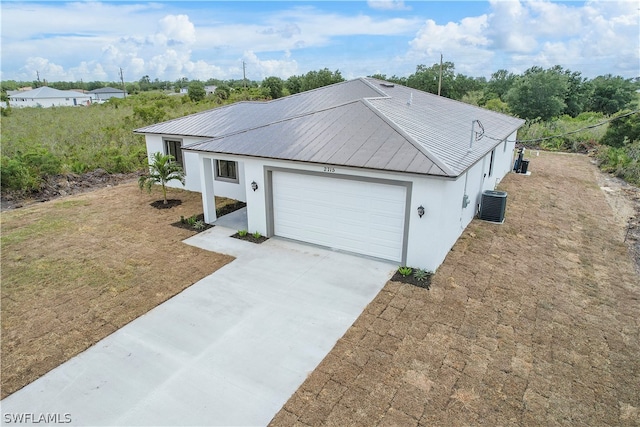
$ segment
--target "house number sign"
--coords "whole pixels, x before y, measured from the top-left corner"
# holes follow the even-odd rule
[[[334,167],[330,167],[326,166],[324,168],[324,172],[332,173],[335,172],[335,168]]]

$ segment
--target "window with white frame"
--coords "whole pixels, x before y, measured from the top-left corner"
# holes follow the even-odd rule
[[[233,161],[223,160],[216,160],[215,165],[215,178],[218,180],[237,183],[239,182],[237,170],[237,162]]]

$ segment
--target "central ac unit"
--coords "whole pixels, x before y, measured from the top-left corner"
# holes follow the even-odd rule
[[[492,222],[500,223],[504,223],[507,197],[507,192],[487,190],[483,192],[481,200],[480,213],[480,219]]]

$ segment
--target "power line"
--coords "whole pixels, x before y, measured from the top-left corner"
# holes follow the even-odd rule
[[[618,119],[629,116],[636,113],[640,112],[640,110],[636,110],[608,119],[593,125],[588,126],[564,133],[551,136],[525,140],[516,139],[515,143],[525,143],[538,142],[573,134],[581,132],[590,129],[598,127]],[[500,139],[484,135],[488,138],[497,141],[503,141]]]

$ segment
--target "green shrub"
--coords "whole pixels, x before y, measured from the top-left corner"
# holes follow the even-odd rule
[[[252,234],[252,235],[255,239],[259,239],[261,237],[261,233],[257,231]]]
[[[22,163],[42,177],[49,175],[55,175],[60,173],[62,164],[61,159],[52,154],[49,150],[43,147],[35,147],[30,149],[25,153],[20,156]]]
[[[238,230],[238,234],[240,237],[244,237],[247,236],[248,232],[247,230]]]
[[[431,274],[425,270],[423,269],[417,269],[414,273],[414,278],[419,281],[425,281]]]
[[[76,160],[71,163],[70,168],[71,172],[72,172],[76,174],[81,174],[86,172],[89,171],[90,167],[85,163]]]
[[[408,277],[412,272],[413,271],[412,268],[404,266],[405,267],[400,267],[398,268],[398,272],[404,277]]]
[[[600,146],[597,155],[598,164],[603,171],[611,173],[618,177],[623,179],[631,184],[640,185],[640,141],[622,147]]]
[[[19,158],[11,158],[4,156],[1,157],[0,176],[0,184],[3,189],[14,190],[23,190],[27,191],[36,189],[40,181],[39,176],[33,174],[27,166],[23,164]]]

